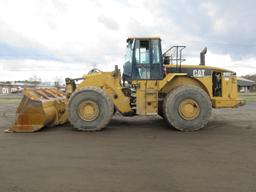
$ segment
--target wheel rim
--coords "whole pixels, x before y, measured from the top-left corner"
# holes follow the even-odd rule
[[[98,117],[99,113],[99,107],[97,103],[93,101],[87,100],[88,101],[84,101],[79,104],[78,110],[78,114],[80,118],[86,121],[92,121],[96,119]]]
[[[186,120],[193,120],[197,118],[200,112],[200,108],[198,104],[195,100],[190,99],[186,99],[182,101],[179,106],[179,113],[182,118]]]

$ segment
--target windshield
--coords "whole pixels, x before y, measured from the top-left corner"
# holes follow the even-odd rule
[[[125,56],[125,63],[123,69],[124,67],[124,69],[123,73],[128,76],[131,76],[132,70],[132,62],[133,54],[134,40],[129,40],[127,43],[127,50]]]
[[[132,52],[133,54],[132,50],[133,44],[133,40],[130,40],[127,44],[127,48],[125,56],[125,63],[129,62],[132,63],[132,54],[133,56]]]

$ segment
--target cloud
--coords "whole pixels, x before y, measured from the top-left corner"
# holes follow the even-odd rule
[[[40,60],[55,60],[58,58],[56,58],[52,55],[49,53],[43,52],[40,50],[35,49],[30,47],[24,47],[12,46],[8,44],[0,42],[0,58],[5,59],[14,59],[12,58],[19,59],[27,59],[25,58]]]
[[[1,59],[0,62],[0,75],[1,79],[5,79],[10,81],[21,80],[25,80],[35,75],[40,77],[45,81],[50,81],[57,77],[61,77],[63,80],[67,77],[73,78],[82,77],[82,75],[86,73],[90,70],[91,66],[87,65],[83,63],[76,62],[70,63],[66,66],[65,63],[58,61],[41,60],[25,59],[14,60],[6,59]],[[16,78],[18,77],[19,79]]]
[[[14,71],[5,65],[10,65],[14,68],[20,69],[31,66],[31,73],[38,71],[47,71],[54,70],[58,69],[62,76],[73,72],[77,75],[73,65],[81,67],[80,73],[93,67],[97,67],[103,70],[111,70],[116,63],[121,67],[126,46],[125,41],[128,36],[160,36],[163,40],[163,50],[167,49],[170,45],[179,44],[189,46],[185,51],[188,61],[194,61],[203,47],[207,46],[214,57],[208,55],[208,62],[218,66],[220,62],[225,67],[224,61],[231,64],[227,65],[246,74],[256,70],[254,65],[256,46],[256,26],[254,22],[256,15],[253,8],[256,4],[254,1],[246,0],[242,1],[200,0],[171,0],[154,0],[150,1],[142,0],[125,0],[121,1],[113,0],[76,0],[72,1],[66,0],[25,0],[21,1],[16,0],[0,1],[0,63],[3,68],[3,73],[26,78],[20,72]],[[239,65],[244,66],[245,71],[235,67]],[[7,75],[2,75],[0,80],[6,80]],[[49,64],[57,67],[52,69]],[[30,71],[26,71],[27,76]],[[25,67],[22,62],[26,63]]]
[[[217,54],[213,52],[209,51],[208,51],[206,55],[206,65],[222,68],[234,71],[240,76],[248,74],[254,74],[256,73],[255,66],[256,62],[256,58],[250,58],[239,60],[235,60],[228,54]],[[185,64],[199,64],[200,62],[200,58],[198,57],[189,57],[185,62]]]
[[[98,21],[106,26],[108,29],[113,30],[118,30],[119,26],[117,22],[113,19],[105,15],[101,15],[98,17]]]
[[[204,43],[208,45],[215,53],[226,54],[227,52],[236,60],[243,58],[247,58],[255,55],[256,47],[256,39],[255,35],[256,29],[256,25],[253,24],[256,17],[256,13],[252,7],[256,6],[256,2],[251,0],[237,1],[225,1],[217,0],[213,1],[205,0],[207,1],[194,0],[192,1],[185,0],[181,1],[177,1],[175,6],[168,5],[166,9],[168,9],[170,17],[174,18],[176,25],[181,28],[192,36],[201,37],[201,41],[195,41],[191,40],[191,45],[196,45]]]

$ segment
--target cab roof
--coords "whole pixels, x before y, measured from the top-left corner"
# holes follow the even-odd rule
[[[128,37],[127,40],[127,42],[133,39],[144,40],[161,40],[161,38],[159,37]]]

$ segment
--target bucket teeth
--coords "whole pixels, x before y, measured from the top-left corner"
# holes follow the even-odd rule
[[[49,89],[25,89],[23,93],[24,95],[22,100],[17,109],[16,114],[16,122],[8,129],[4,132],[34,132],[39,130],[46,126],[54,126],[66,123],[68,121],[66,108],[67,100],[63,92],[53,88]]]

